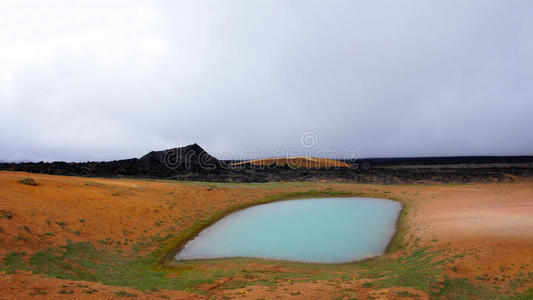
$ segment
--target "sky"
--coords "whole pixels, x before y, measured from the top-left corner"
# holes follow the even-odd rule
[[[197,143],[217,158],[240,159],[306,154],[344,158],[367,157],[486,155],[533,155],[533,0],[385,1],[245,0],[181,1],[45,1],[5,0],[0,2],[0,161],[97,161],[139,157],[152,150],[159,150]]]

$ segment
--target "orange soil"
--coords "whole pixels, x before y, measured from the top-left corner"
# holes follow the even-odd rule
[[[336,160],[323,158],[311,157],[285,157],[281,158],[271,158],[265,159],[253,160],[231,164],[234,166],[248,164],[256,166],[266,166],[274,164],[283,166],[288,165],[293,167],[314,168],[331,168],[340,167],[353,168],[353,166],[349,164]]]
[[[0,236],[0,255],[4,255],[12,251],[23,251],[31,253],[40,248],[62,246],[68,238],[73,241],[95,241],[108,239],[115,241],[133,241],[143,236],[152,236],[158,233],[166,235],[163,230],[173,226],[175,231],[179,231],[208,216],[214,211],[275,193],[266,189],[254,189],[254,194],[245,194],[250,189],[209,188],[204,184],[118,179],[82,178],[77,177],[57,176],[0,171],[0,213],[9,212],[14,216],[10,219],[0,218],[0,226],[3,232]],[[19,179],[31,176],[39,186],[29,186],[18,183]],[[122,243],[119,247],[126,251],[130,249],[131,245]],[[105,247],[99,243],[96,247]],[[179,219],[179,226],[174,219]],[[52,232],[53,236],[45,234]],[[79,235],[74,234],[78,229]]]
[[[468,253],[457,265],[460,274],[469,277],[475,277],[484,274],[502,277],[502,272],[499,268],[505,268],[505,273],[509,274],[533,270],[533,186],[532,182],[504,184],[499,183],[489,184],[475,184],[455,186],[436,186],[424,192],[425,199],[416,203],[416,209],[410,221],[416,234],[426,244],[436,246],[449,251],[460,251]],[[450,275],[455,276],[453,271]]]
[[[153,292],[149,295],[132,288],[124,287],[117,287],[109,286],[94,282],[66,280],[39,276],[28,272],[19,272],[12,274],[7,274],[0,275],[0,299],[101,299],[115,299],[119,298],[116,293],[125,292],[131,295],[136,295],[134,299],[202,299],[201,297],[193,294],[180,291],[161,290]],[[74,292],[71,294],[63,294],[62,291]]]
[[[507,275],[533,271],[533,180],[505,183],[450,185],[400,185],[394,186],[366,185],[326,182],[237,185],[223,185],[217,186],[200,183],[69,177],[0,171],[0,215],[5,216],[0,218],[0,255],[3,256],[12,251],[24,251],[31,254],[44,248],[64,245],[67,239],[74,241],[90,241],[97,247],[109,247],[96,241],[108,239],[122,242],[112,246],[130,252],[131,244],[143,236],[165,235],[164,229],[178,232],[217,211],[279,193],[312,190],[345,190],[374,193],[379,197],[400,199],[409,206],[407,221],[409,229],[406,239],[412,243],[444,250],[452,255],[466,254],[455,262],[456,271],[446,270],[447,275],[474,279],[483,274],[502,276],[502,267]],[[88,287],[77,288],[72,296],[58,294],[63,287],[80,284],[74,281],[49,278],[25,272],[10,275],[0,274],[0,298],[26,298],[33,290],[46,292],[48,296],[80,299],[116,297],[115,292],[124,290],[138,295],[140,299],[160,295],[173,298],[198,297],[196,295],[179,291],[163,291],[150,295],[128,288],[109,287],[98,283],[81,282]],[[344,287],[353,289],[357,295],[391,299],[400,299],[393,292],[397,290],[408,291],[420,295],[419,299],[428,298],[424,292],[409,289],[372,290],[363,288],[361,281],[348,282],[281,282],[274,288],[262,286],[249,286],[244,290],[246,298],[253,299],[291,296],[295,299],[320,299],[336,297]],[[241,263],[229,260],[225,267],[253,271],[269,270],[284,272],[283,268],[273,262]],[[200,287],[216,297],[241,295],[241,290],[220,290],[216,284]],[[18,183],[21,178],[32,177],[39,186],[29,186]],[[220,268],[220,264],[204,263],[197,268]],[[97,289],[98,294],[84,294],[82,289]],[[243,278],[226,278],[222,281],[238,280]],[[179,219],[180,225],[175,224],[174,219]],[[30,296],[36,300],[42,296]]]

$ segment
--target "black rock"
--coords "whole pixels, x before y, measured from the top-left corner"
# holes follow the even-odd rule
[[[183,147],[150,152],[138,159],[136,158],[103,162],[69,163],[65,162],[11,163],[0,163],[0,170],[20,171],[60,175],[112,177],[122,176],[140,178],[160,178],[182,180],[225,182],[307,181],[326,180],[387,184],[422,183],[477,182],[513,181],[517,178],[533,178],[533,156],[495,157],[462,157],[361,159],[347,162],[352,164],[355,168],[295,168],[274,166],[260,167],[250,165],[230,166],[231,161],[223,162],[211,156],[197,144]]]
[[[204,171],[212,171],[222,167],[221,162],[206,152],[205,150],[195,143],[184,147],[168,149],[160,151],[152,151],[140,158],[139,163],[146,165],[164,165],[166,168],[176,170],[193,170],[201,172]]]

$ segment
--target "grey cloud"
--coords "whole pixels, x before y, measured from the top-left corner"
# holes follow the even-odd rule
[[[0,34],[0,62],[7,66],[0,74],[0,160],[105,160],[140,156],[146,152],[197,142],[217,157],[243,157],[258,149],[268,156],[286,149],[311,151],[334,150],[341,154],[356,149],[363,157],[445,155],[508,155],[533,154],[533,140],[531,136],[533,104],[533,22],[529,16],[533,6],[530,1],[432,1],[169,1],[129,3],[91,3],[90,7],[74,1],[70,7],[36,6],[37,2],[2,4],[0,19],[5,15],[8,25]],[[308,130],[318,136],[318,144],[309,149],[300,146],[300,135]],[[24,11],[38,11],[34,20],[25,18]],[[6,11],[19,12],[20,17],[7,16]]]

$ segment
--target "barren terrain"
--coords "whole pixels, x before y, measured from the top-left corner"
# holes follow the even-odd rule
[[[87,178],[0,171],[0,256],[4,257],[0,269],[0,299],[31,298],[100,299],[120,297],[155,298],[241,298],[258,299],[281,298],[308,299],[373,297],[386,299],[467,298],[491,299],[533,296],[533,180],[516,178],[514,182],[457,184],[376,185],[317,181],[251,184],[184,182],[153,180]],[[242,258],[172,262],[166,259],[170,250],[178,246],[198,230],[231,211],[250,205],[289,198],[295,198],[351,195],[386,198],[401,201],[405,205],[398,224],[398,232],[385,255],[361,262],[329,265]],[[33,186],[18,182],[28,176],[38,184]]]

